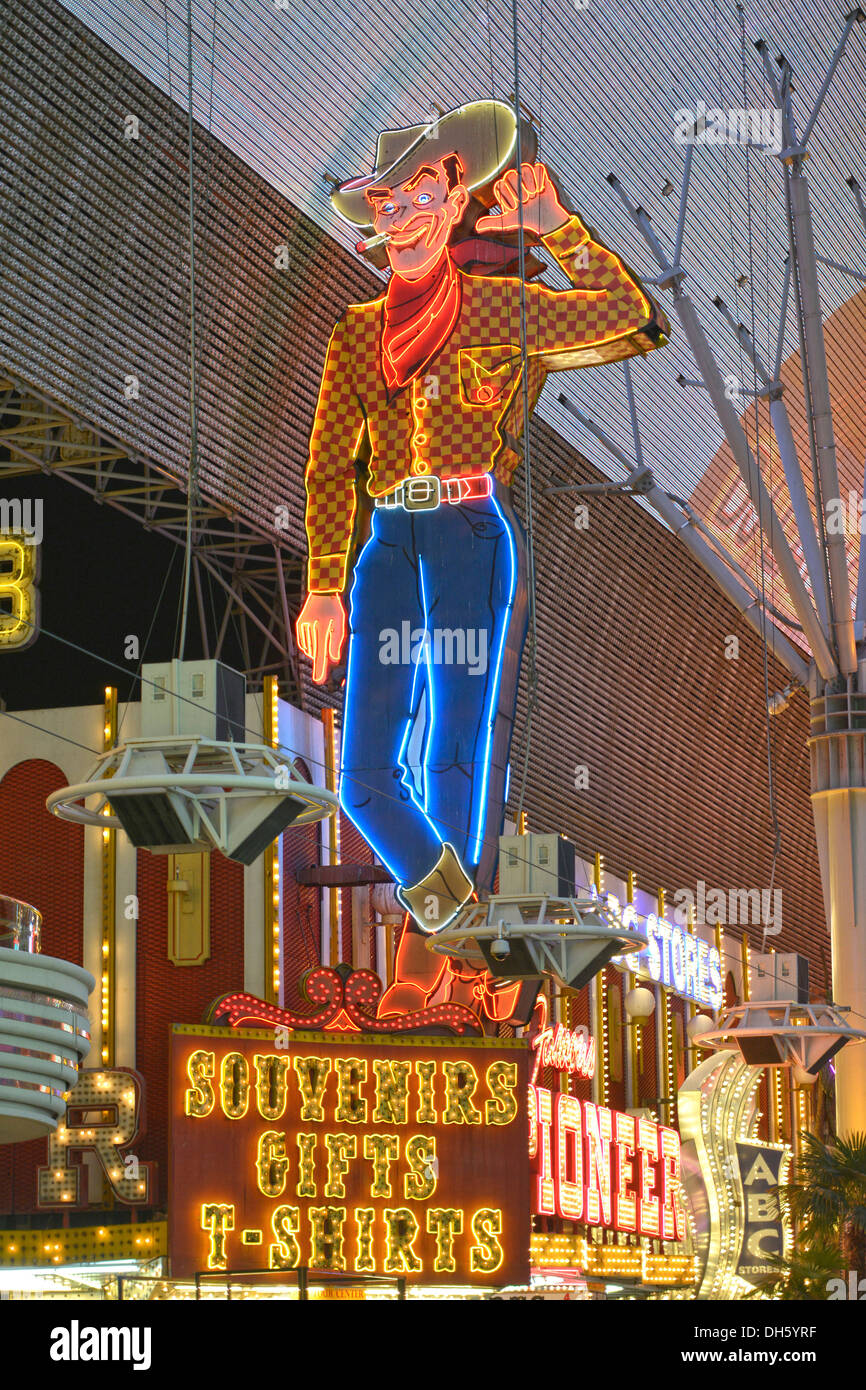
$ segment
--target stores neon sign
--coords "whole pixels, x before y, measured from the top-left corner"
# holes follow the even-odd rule
[[[684,1238],[684,1217],[680,1194],[680,1138],[675,1130],[562,1093],[529,1086],[530,1149],[533,1177],[532,1205],[534,1213],[669,1241],[678,1241]]]
[[[621,962],[631,971],[666,987],[681,997],[713,1010],[719,1009],[723,1002],[722,966],[720,953],[717,947],[690,933],[681,926],[653,913],[642,919],[631,904],[621,905],[615,895],[607,894],[604,898],[605,904],[625,928],[639,928],[649,937],[646,947]]]

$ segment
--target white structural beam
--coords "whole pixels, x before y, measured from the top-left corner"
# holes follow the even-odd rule
[[[822,678],[828,681],[838,675],[838,669],[822,626],[755,461],[735,406],[727,397],[722,375],[700,322],[693,301],[683,288],[684,269],[669,261],[643,208],[633,206],[616,176],[610,174],[609,179],[663,271],[658,283],[673,292],[673,309],[682,327],[749,494],[752,503],[809,644]],[[692,151],[691,145],[687,151],[687,161]]]
[[[640,494],[736,607],[744,619],[766,643],[770,652],[804,686],[808,681],[808,664],[802,653],[772,622],[756,593],[750,591],[733,573],[731,566],[737,567],[733,557],[724,560],[719,553],[725,548],[716,540],[713,547],[700,535],[694,522],[683,509],[657,485],[640,485]],[[581,412],[566,396],[560,395],[559,402],[618,459],[631,479],[637,479],[638,471],[627,457],[612,443],[598,426]],[[546,490],[551,493],[563,490],[555,487]]]

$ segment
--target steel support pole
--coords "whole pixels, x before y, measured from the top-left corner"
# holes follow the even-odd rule
[[[788,175],[793,231],[792,253],[799,279],[804,337],[812,400],[812,416],[825,516],[828,503],[840,497],[839,482],[816,259],[808,185],[805,174],[801,167]],[[830,573],[836,646],[842,671],[847,676],[857,671],[857,661],[845,536],[838,532],[826,534],[826,542]]]
[[[825,568],[819,547],[818,538],[783,394],[783,387],[779,379],[780,362],[777,366],[776,379],[771,378],[745,325],[737,324],[723,300],[717,297],[714,302],[729,324],[741,346],[752,362],[768,397],[770,418],[781,459],[813,596],[824,631],[830,632],[830,608]],[[784,324],[790,275],[789,268],[786,273],[782,322],[780,340],[784,335]]]
[[[673,310],[681,324],[727,439],[757,515],[823,679],[829,682],[839,673],[825,633],[754,459],[737,411],[725,393],[724,381],[698,317],[695,305],[682,286],[684,270],[670,265],[645,209],[632,207],[618,179],[610,174],[608,179],[651,249],[662,271],[659,283],[673,290]]]
[[[772,623],[754,596],[742,585],[715,551],[695,530],[688,518],[660,487],[654,485],[640,494],[680,540],[685,547],[736,607],[744,619],[767,644],[772,655],[804,686],[808,683],[809,667],[804,655]],[[559,402],[604,443],[608,443],[602,432],[562,395]],[[628,472],[635,471],[628,459],[614,448],[614,452]]]
[[[852,1022],[861,1027],[866,1019],[866,728],[819,734],[810,741],[812,777],[812,802],[827,917],[831,936],[833,1000],[852,1009]],[[866,1043],[849,1043],[836,1054],[836,1125],[840,1137],[866,1131]],[[820,708],[824,701],[813,701],[813,711]]]
[[[771,394],[769,405],[770,418],[776,440],[814,598],[822,625],[828,631],[830,619],[824,569],[813,517],[798,456],[786,404],[780,393],[776,396]]]
[[[831,681],[838,672],[825,634],[779,520],[757,467],[736,409],[725,393],[724,381],[700,322],[693,301],[677,282],[672,307],[682,326],[727,439],[757,515],[823,679]]]

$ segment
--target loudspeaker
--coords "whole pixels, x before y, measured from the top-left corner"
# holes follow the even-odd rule
[[[133,846],[159,853],[181,852],[200,842],[193,833],[193,821],[187,800],[178,793],[158,787],[152,790],[120,793],[110,798],[111,807]],[[155,751],[136,755],[132,769],[136,775],[169,774],[170,770],[163,754]]]
[[[778,1038],[771,1033],[762,1035],[743,1037],[734,1035],[734,1040],[746,1063],[757,1066],[773,1066],[785,1063],[789,1057],[784,1039]]]
[[[145,663],[142,668],[141,707],[141,732],[144,737],[167,737],[196,734],[218,741],[245,742],[245,705],[246,683],[244,675],[215,660],[189,661],[172,660],[166,663]]]
[[[529,946],[521,937],[492,939],[482,938],[478,942],[490,974],[497,978],[524,979],[540,978],[542,973],[536,964]],[[500,952],[507,946],[507,954],[494,955],[491,948],[495,945]]]
[[[751,974],[751,991],[750,996],[753,1001],[788,1001],[806,1004],[809,1000],[808,961],[801,955],[791,952],[770,954],[752,953],[750,958]]]
[[[307,807],[307,803],[289,795],[277,799],[270,794],[260,798],[246,797],[229,803],[229,822],[226,855],[233,860],[249,866]]]

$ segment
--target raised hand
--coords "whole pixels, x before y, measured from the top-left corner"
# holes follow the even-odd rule
[[[303,653],[313,661],[313,682],[322,684],[326,679],[330,668],[339,662],[346,635],[346,613],[339,595],[333,593],[319,594],[310,592],[307,597],[296,624],[296,634],[298,645]]]
[[[523,223],[526,230],[541,236],[546,235],[564,224],[572,215],[563,207],[546,167],[540,163],[532,164],[524,163],[521,167],[519,184],[516,170],[510,170],[494,184],[494,193],[501,210],[499,214],[481,216],[474,229],[480,233],[485,231],[502,232],[518,230],[520,223],[520,205],[523,204]]]

